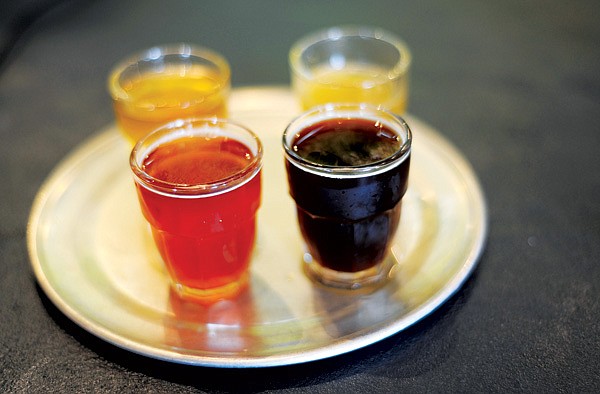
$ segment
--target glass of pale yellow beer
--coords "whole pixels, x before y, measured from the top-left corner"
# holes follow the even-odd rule
[[[304,110],[327,103],[365,103],[382,107],[396,114],[404,114],[407,108],[411,59],[410,50],[402,40],[392,33],[376,27],[344,26],[330,28],[312,33],[298,40],[290,49],[289,60],[292,87]]]
[[[146,134],[175,119],[195,117],[227,117],[227,101],[230,91],[230,67],[226,59],[220,54],[212,50],[191,44],[181,43],[153,47],[135,54],[116,65],[108,79],[108,88],[112,98],[117,125],[128,141],[133,145]]]

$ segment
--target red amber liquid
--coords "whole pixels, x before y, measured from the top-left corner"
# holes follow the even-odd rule
[[[157,247],[176,283],[192,289],[209,290],[232,284],[243,278],[248,267],[255,239],[255,215],[260,203],[260,173],[256,173],[249,181],[228,191],[212,195],[196,196],[177,196],[158,193],[136,183],[139,197],[144,215],[150,224]],[[147,156],[142,164],[143,170],[153,177],[167,182],[190,185],[213,183],[232,177],[249,166],[253,156],[250,150],[240,142],[223,137],[207,138],[197,136],[190,138],[183,138],[161,145]]]

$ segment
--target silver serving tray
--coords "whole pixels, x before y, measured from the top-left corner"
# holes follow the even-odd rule
[[[260,136],[265,148],[262,203],[259,215],[257,244],[252,263],[249,289],[236,299],[207,306],[183,302],[170,293],[167,275],[139,209],[128,164],[129,147],[113,126],[90,138],[61,162],[40,189],[33,206],[28,227],[28,245],[33,269],[43,291],[64,314],[87,331],[117,346],[145,356],[178,363],[222,367],[256,367],[295,364],[342,354],[371,344],[399,332],[432,312],[458,290],[475,267],[485,242],[487,221],[485,201],[476,177],[469,164],[447,140],[426,124],[410,116],[405,117],[413,131],[414,138],[409,189],[403,200],[402,221],[391,251],[397,262],[385,287],[361,292],[331,290],[312,283],[302,272],[303,246],[296,224],[294,204],[288,194],[280,141],[285,125],[301,111],[287,88],[259,87],[234,90],[230,104],[231,118],[248,126]]]

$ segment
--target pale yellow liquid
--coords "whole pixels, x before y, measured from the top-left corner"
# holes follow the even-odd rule
[[[305,110],[314,106],[329,103],[367,103],[378,106],[382,106],[394,113],[403,114],[407,109],[408,81],[406,76],[398,77],[391,79],[388,74],[388,70],[373,66],[357,65],[347,65],[342,70],[335,70],[328,67],[323,67],[312,70],[313,77],[309,80],[294,76],[293,81],[294,88]]]
[[[173,120],[180,118],[216,116],[223,118],[227,116],[227,109],[226,102],[229,91],[229,81],[222,78],[204,67],[196,66],[184,71],[179,68],[168,69],[160,74],[145,74],[122,85],[128,96],[127,100],[118,99],[113,101],[117,123],[125,137],[133,144],[148,133]]]

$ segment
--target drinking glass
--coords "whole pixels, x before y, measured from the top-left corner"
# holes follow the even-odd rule
[[[130,163],[142,212],[150,226],[155,243],[170,275],[174,291],[182,297],[203,301],[212,301],[233,296],[239,293],[247,283],[249,266],[256,236],[256,215],[261,199],[262,144],[256,135],[248,129],[230,121],[214,119],[188,119],[174,121],[143,137],[131,151]]]
[[[408,86],[411,57],[410,50],[402,40],[392,33],[376,27],[350,26],[341,26],[315,32],[302,38],[293,45],[289,53],[292,87],[304,109],[327,103],[367,103],[385,108],[397,114],[403,114],[406,110],[408,99]]]
[[[412,136],[409,126],[400,118],[387,111],[363,104],[329,104],[312,108],[292,121],[283,134],[283,147],[290,194],[295,201],[298,223],[306,248],[304,259],[306,271],[310,277],[323,284],[341,288],[354,289],[376,284],[386,278],[394,262],[390,255],[390,247],[400,221],[402,198],[407,189],[410,161]]]
[[[181,118],[213,116],[223,118],[227,118],[227,101],[230,91],[230,67],[225,57],[210,49],[184,43],[153,47],[133,55],[116,65],[108,78],[108,86],[112,99],[117,124],[125,137],[132,145],[144,135],[170,121]]]

